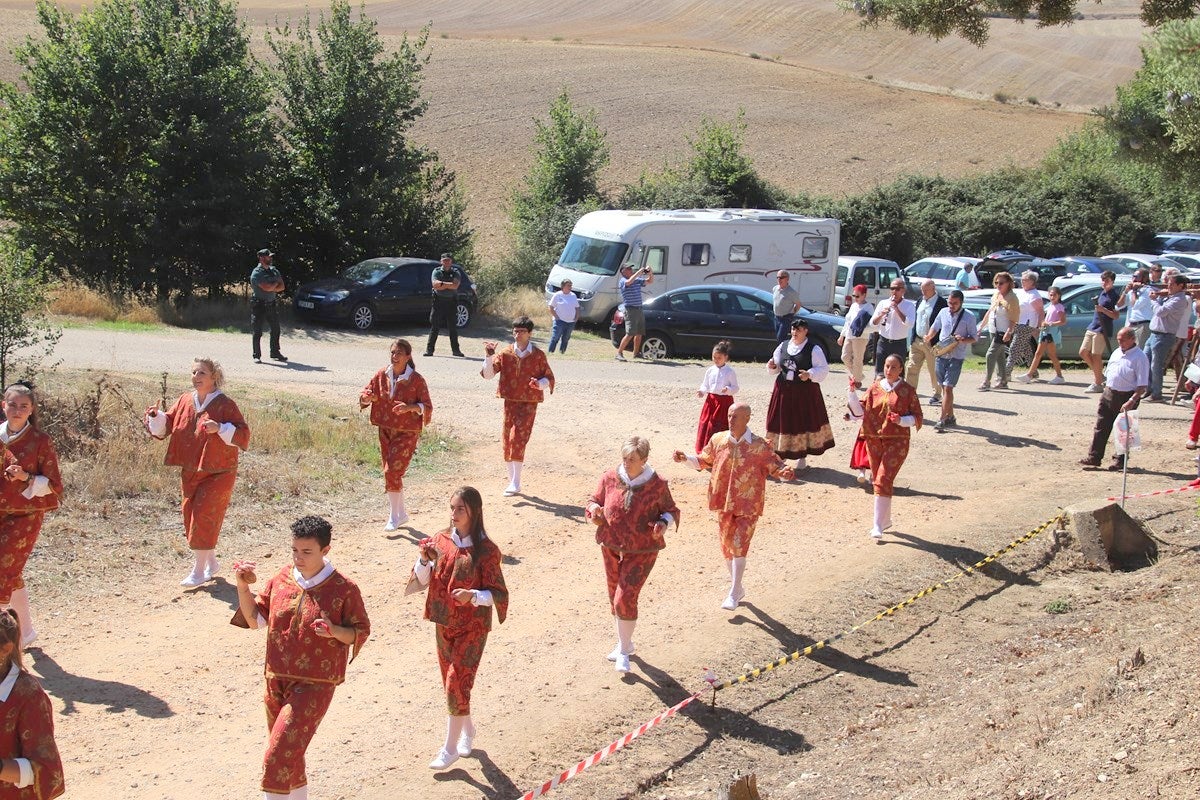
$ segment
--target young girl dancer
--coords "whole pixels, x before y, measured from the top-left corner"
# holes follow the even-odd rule
[[[389,517],[384,531],[393,531],[408,522],[409,518],[404,505],[403,478],[417,447],[423,426],[431,421],[433,408],[425,379],[415,371],[410,342],[400,337],[391,344],[389,366],[377,372],[359,396],[360,410],[370,408],[370,422],[378,428],[386,491],[389,503]]]
[[[429,766],[436,770],[446,769],[459,758],[471,755],[476,730],[471,717],[470,697],[476,674],[492,623],[492,605],[501,624],[505,621],[508,605],[508,595],[501,568],[501,552],[485,531],[481,495],[474,487],[462,486],[452,496],[450,502],[451,527],[422,542],[418,561],[412,569],[418,585],[428,587],[424,617],[435,624],[435,637],[439,664],[449,712],[446,737],[441,749]]]
[[[11,606],[18,615],[24,635],[23,647],[30,644],[38,637],[32,622],[28,593],[23,578],[23,571],[37,541],[45,512],[56,509],[64,490],[55,449],[49,437],[37,427],[35,399],[31,388],[22,382],[7,388],[4,395],[6,421],[0,424],[0,445],[6,450],[3,479],[0,483],[0,606]]]
[[[265,668],[266,684],[265,698],[269,735],[261,787],[266,800],[308,800],[304,753],[331,703],[336,686],[344,682],[347,664],[353,660],[370,634],[370,624],[358,586],[335,569],[327,557],[331,544],[331,524],[320,516],[301,517],[292,524],[292,563],[278,571],[255,597],[248,586],[257,580],[254,563],[235,563],[239,607],[232,624],[253,629],[267,627]]]
[[[696,395],[704,399],[699,420],[695,445],[696,454],[701,452],[713,434],[728,429],[728,411],[739,388],[735,371],[727,364],[732,346],[728,340],[722,340],[717,343],[712,352],[713,365],[707,369]]]
[[[52,704],[39,682],[26,671],[22,662],[21,627],[16,614],[11,609],[0,613],[0,797],[24,800],[50,800],[64,794],[64,775],[60,757],[54,738]]]
[[[195,358],[191,373],[194,390],[180,396],[169,412],[163,412],[160,401],[146,410],[145,423],[148,432],[156,439],[170,438],[164,462],[168,466],[181,466],[183,524],[189,547],[196,554],[192,572],[180,582],[185,587],[199,586],[212,578],[220,570],[215,554],[219,534],[235,485],[239,451],[247,449],[250,437],[250,430],[235,402],[221,392],[225,376],[218,362],[208,358]]]

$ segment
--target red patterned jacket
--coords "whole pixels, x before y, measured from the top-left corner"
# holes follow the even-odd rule
[[[369,395],[386,399],[370,402],[370,421],[372,425],[393,430],[417,432],[432,421],[433,406],[426,382],[422,376],[414,370],[407,380],[396,381],[395,395],[391,394],[389,374],[389,369],[385,368],[376,373],[360,395],[364,402]],[[423,414],[415,414],[396,410],[401,403],[410,405],[417,403],[424,404]]]
[[[57,508],[64,489],[57,456],[53,443],[47,434],[33,427],[31,423],[26,426],[25,431],[7,445],[7,452],[16,461],[10,461],[7,454],[4,459],[4,464],[17,463],[29,474],[45,476],[49,481],[50,494],[27,499],[22,494],[26,488],[26,482],[8,480],[0,475],[0,513],[21,514],[49,511]]]
[[[673,499],[666,480],[656,474],[644,483],[630,488],[615,469],[605,472],[590,500],[603,508],[605,522],[598,527],[595,537],[598,544],[617,551],[635,553],[662,550],[666,545],[663,535],[654,533],[653,526],[665,514],[671,514],[678,529],[680,512]]]

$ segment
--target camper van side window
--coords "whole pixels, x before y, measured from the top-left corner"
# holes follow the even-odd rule
[[[751,261],[751,245],[730,245],[728,261],[731,263],[745,263]]]
[[[824,259],[828,257],[829,242],[828,237],[814,237],[810,236],[803,238],[802,243],[801,257],[805,259]]]
[[[682,264],[685,266],[707,266],[710,262],[710,245],[706,243],[701,244],[697,243],[684,243],[681,248],[682,258]]]

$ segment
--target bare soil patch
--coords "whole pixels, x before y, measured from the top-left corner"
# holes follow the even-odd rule
[[[732,615],[719,609],[726,581],[704,495],[705,478],[667,461],[669,451],[692,441],[703,363],[615,364],[606,342],[582,340],[554,364],[559,388],[538,415],[521,497],[503,500],[498,448],[499,402],[477,372],[485,331],[473,329],[463,346],[472,359],[417,359],[434,392],[435,421],[467,446],[452,473],[414,479],[408,493],[414,528],[393,535],[382,532],[382,485],[376,474],[342,490],[313,485],[300,494],[257,504],[239,489],[219,557],[285,562],[285,524],[302,513],[328,513],[336,522],[333,559],[364,588],[375,631],[308,753],[314,798],[513,798],[701,687],[704,666],[725,678],[838,632],[967,566],[1056,514],[1060,505],[1117,491],[1120,475],[1078,470],[1097,402],[1074,372],[1067,385],[978,394],[976,373],[963,376],[956,432],[918,432],[895,501],[896,528],[880,547],[866,537],[871,501],[845,468],[854,429],[836,425],[837,444],[801,481],[774,484],[750,556],[747,603]],[[565,798],[709,797],[736,772],[754,771],[767,798],[1195,797],[1196,659],[1194,574],[1200,542],[1191,495],[1130,502],[1160,538],[1161,561],[1136,573],[1088,573],[1046,533],[987,569],[792,665],[719,695],[716,711],[694,703],[686,714],[553,793]],[[187,566],[172,546],[180,534],[171,509],[115,505],[106,524],[84,525],[71,503],[48,522],[29,575],[42,637],[30,661],[53,697],[71,797],[253,796],[264,738],[261,707],[262,638],[227,625],[236,594],[224,580],[189,593],[176,586]],[[478,752],[438,777],[425,768],[441,735],[444,715],[429,624],[420,620],[420,602],[401,595],[416,540],[444,525],[448,492],[464,481],[484,490],[488,527],[504,552],[512,599],[511,619],[492,633],[477,686]],[[347,408],[383,357],[391,331],[368,337],[328,330],[285,332],[289,366],[251,365],[244,335],[69,329],[59,349],[67,367],[178,374],[197,351],[223,360],[237,399],[268,389],[307,395]],[[652,439],[651,460],[670,480],[683,516],[644,593],[634,674],[622,681],[604,659],[612,640],[600,562],[581,508],[601,471],[617,462],[619,442],[633,432]],[[1195,464],[1181,446],[1187,409],[1152,405],[1142,412],[1147,449],[1135,456],[1131,492],[1175,486],[1195,475]],[[137,555],[92,581],[63,576],[54,555],[69,538],[86,535],[101,549],[129,538]],[[738,375],[760,426],[770,386],[764,369],[741,362]],[[836,418],[845,378],[837,367],[826,385],[826,402]],[[90,571],[85,549],[74,572]]]

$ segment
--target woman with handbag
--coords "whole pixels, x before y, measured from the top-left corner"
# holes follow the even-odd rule
[[[837,342],[842,349],[841,354],[843,363],[857,390],[862,388],[864,357],[872,329],[870,321],[875,308],[866,300],[867,289],[865,285],[860,284],[853,287],[851,304],[847,310],[844,324]]]

